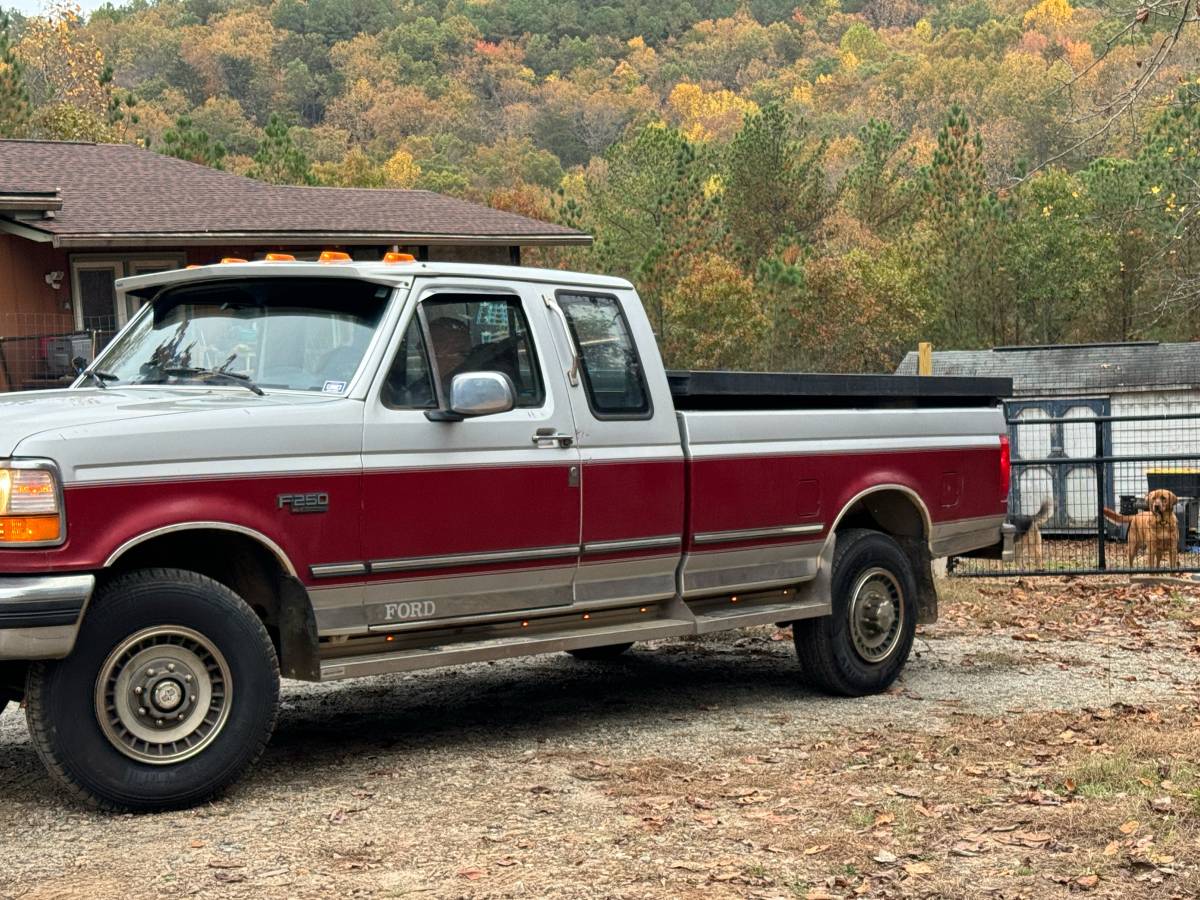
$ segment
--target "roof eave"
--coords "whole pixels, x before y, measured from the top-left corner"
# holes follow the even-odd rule
[[[438,234],[407,232],[285,232],[224,231],[220,232],[69,233],[52,232],[54,246],[69,249],[169,246],[211,246],[247,244],[304,246],[341,245],[376,245],[391,244],[414,245],[499,246],[586,246],[593,243],[592,235],[582,233],[548,234]]]

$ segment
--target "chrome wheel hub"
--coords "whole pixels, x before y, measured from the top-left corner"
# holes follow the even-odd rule
[[[872,568],[861,574],[853,586],[849,608],[849,625],[853,646],[860,657],[870,663],[880,662],[891,654],[899,642],[902,631],[904,612],[903,595],[897,580],[890,572],[881,568]]]
[[[95,688],[95,711],[103,733],[118,751],[138,761],[156,764],[178,763],[197,754],[217,736],[228,718],[231,690],[229,667],[219,650],[202,634],[180,626],[166,626],[141,630],[118,645],[103,664]]]

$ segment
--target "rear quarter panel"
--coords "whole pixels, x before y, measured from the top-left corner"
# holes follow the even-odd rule
[[[679,412],[686,456],[688,501],[683,579],[685,597],[718,590],[749,589],[804,580],[815,576],[818,554],[848,507],[858,498],[876,489],[896,487],[914,498],[926,523],[926,535],[934,555],[965,551],[972,541],[994,542],[1005,513],[999,466],[999,438],[1005,427],[1000,408],[943,408],[888,410],[780,410],[745,412]]]

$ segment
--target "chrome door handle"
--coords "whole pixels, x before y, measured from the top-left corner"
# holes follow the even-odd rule
[[[569,448],[574,444],[574,435],[556,432],[552,426],[537,429],[532,439],[532,443],[539,448],[550,448],[554,447]]]
[[[564,312],[553,297],[548,294],[543,296],[544,303],[556,316],[559,320],[572,355],[572,362],[567,374],[571,386],[577,386],[579,382],[579,372],[581,360],[579,351],[575,344],[569,324]]]

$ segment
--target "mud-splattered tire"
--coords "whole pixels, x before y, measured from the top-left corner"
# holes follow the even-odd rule
[[[588,661],[605,661],[614,659],[624,654],[633,646],[632,642],[585,648],[567,651],[570,655],[579,660]]]
[[[103,809],[142,811],[187,807],[208,800],[232,783],[261,755],[272,733],[278,709],[279,665],[267,631],[250,607],[232,591],[212,579],[184,570],[148,569],[121,576],[98,590],[86,614],[73,653],[63,660],[33,664],[27,680],[27,718],[33,745],[50,773],[78,798]]]
[[[855,528],[838,535],[832,570],[832,615],[793,623],[794,641],[806,682],[822,691],[845,696],[859,696],[883,691],[895,681],[908,658],[914,640],[917,614],[915,577],[912,562],[895,540],[880,532]]]

